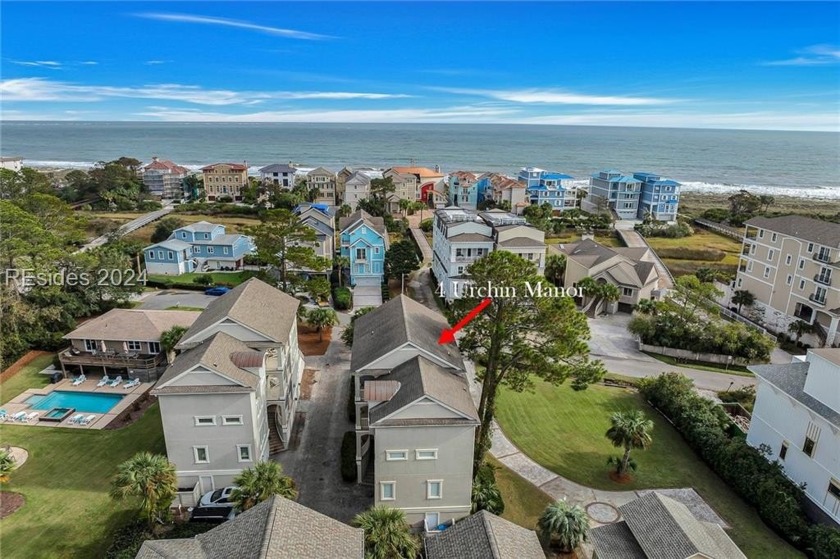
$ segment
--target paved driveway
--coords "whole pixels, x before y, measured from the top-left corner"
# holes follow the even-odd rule
[[[358,309],[364,307],[379,307],[382,303],[382,295],[381,286],[366,286],[358,285],[353,288],[353,308]]]
[[[164,310],[170,307],[177,306],[186,307],[205,308],[218,297],[208,296],[198,291],[176,290],[164,290],[162,291],[147,292],[143,294],[139,308],[143,309],[160,310]]]
[[[588,319],[591,335],[589,344],[591,354],[600,357],[610,357],[620,359],[634,359],[643,361],[654,362],[658,361],[638,351],[638,344],[626,328],[631,318],[630,314],[620,313],[611,315],[602,316],[595,319]]]

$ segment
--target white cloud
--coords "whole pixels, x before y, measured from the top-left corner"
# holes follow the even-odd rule
[[[612,96],[590,95],[554,89],[529,89],[507,90],[474,89],[454,88],[432,88],[438,91],[463,95],[474,95],[512,102],[528,104],[594,105],[634,106],[645,105],[657,105],[678,102],[674,99],[668,99],[644,97],[622,96]]]
[[[10,63],[18,65],[32,67],[38,67],[52,69],[56,70],[61,69],[62,65],[60,62],[54,61],[25,61],[11,60]]]
[[[85,65],[97,65],[100,64],[96,61],[83,61],[78,64]]]
[[[165,21],[211,25],[238,28],[260,32],[292,39],[307,40],[319,40],[333,38],[326,35],[317,34],[298,30],[281,28],[261,25],[245,21],[216,17],[171,13],[141,13],[136,16],[144,18]]]
[[[840,63],[840,47],[822,44],[820,45],[815,45],[796,51],[799,56],[789,59],[764,62],[762,65],[769,66],[812,66],[834,64]]]
[[[146,65],[158,65],[165,64],[171,61],[165,60],[160,60],[154,59],[156,60],[148,60],[143,63]]]
[[[161,84],[132,87],[81,85],[68,82],[54,81],[43,78],[20,78],[0,81],[0,97],[4,102],[21,101],[37,102],[42,101],[94,102],[109,98],[157,99],[216,106],[253,104],[268,100],[348,100],[355,99],[378,100],[409,97],[407,95],[370,92],[323,91],[242,91],[205,89],[198,86],[177,84]]]

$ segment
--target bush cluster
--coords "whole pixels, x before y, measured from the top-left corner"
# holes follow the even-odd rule
[[[346,482],[355,482],[357,477],[356,460],[356,438],[355,431],[346,431],[343,437],[340,453],[340,464],[342,479]]]
[[[433,220],[431,217],[420,222],[420,228],[422,231],[427,233],[432,231],[433,227]]]
[[[235,216],[242,215],[254,216],[259,214],[262,208],[251,206],[226,203],[219,203],[192,202],[179,205],[173,208],[175,213],[193,213],[205,215],[231,215]]]
[[[718,262],[723,260],[726,256],[726,252],[720,249],[706,248],[671,247],[664,247],[656,250],[657,255],[664,258],[687,260],[714,261]]]
[[[753,362],[767,362],[775,346],[774,341],[740,323],[713,321],[699,314],[688,318],[671,311],[663,311],[651,316],[639,315],[634,316],[628,325],[628,331],[639,337],[644,344],[686,350],[698,353],[707,353],[727,355]]]
[[[786,477],[781,466],[776,462],[769,461],[767,451],[756,449],[748,445],[742,436],[735,435],[737,430],[720,407],[713,402],[696,394],[688,377],[675,373],[665,373],[657,377],[642,379],[638,385],[645,398],[669,418],[688,443],[711,468],[748,503],[755,507],[762,519],[775,531],[795,546],[808,551],[816,558],[838,557],[840,545],[840,530],[810,527],[803,506],[805,495],[801,488]]]
[[[338,310],[349,310],[352,306],[352,294],[349,288],[345,287],[337,287],[332,290],[332,294],[335,308]]]
[[[644,237],[654,237],[677,238],[681,238],[693,235],[694,231],[691,226],[686,223],[669,224],[662,222],[645,222],[647,223],[638,224],[633,228]]]
[[[561,233],[566,229],[584,230],[588,231],[595,230],[611,230],[612,226],[612,218],[607,214],[592,214],[576,208],[563,211],[556,217],[552,218],[552,228],[554,233]]]

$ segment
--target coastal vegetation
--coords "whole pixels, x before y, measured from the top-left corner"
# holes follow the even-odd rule
[[[564,500],[554,502],[548,505],[538,520],[537,529],[542,541],[547,548],[551,549],[556,547],[563,553],[570,553],[588,539],[587,532],[589,528],[589,519],[585,510],[578,505],[573,505]]]
[[[421,548],[420,540],[412,531],[402,510],[383,506],[377,506],[356,515],[353,521],[353,525],[363,529],[364,535],[365,559],[377,559],[412,558],[416,557]]]
[[[741,242],[735,240],[702,228],[695,228],[692,236],[680,238],[652,237],[646,238],[647,243],[657,254],[675,277],[694,274],[699,268],[708,268],[718,273],[723,277],[734,276],[737,270],[742,247]]]

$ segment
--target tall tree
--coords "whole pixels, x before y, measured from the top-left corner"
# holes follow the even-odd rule
[[[585,510],[578,505],[572,505],[563,500],[549,504],[538,519],[537,529],[542,539],[549,548],[556,544],[563,553],[570,553],[588,539],[587,532],[589,528],[589,519]]]
[[[110,493],[112,498],[122,500],[131,497],[140,498],[142,515],[147,519],[150,528],[154,526],[155,521],[163,521],[168,514],[169,508],[177,493],[176,475],[174,465],[170,463],[166,456],[154,454],[147,452],[140,452],[118,466],[117,475],[113,480]]]
[[[279,274],[281,288],[288,293],[294,285],[299,285],[303,280],[296,274],[291,273],[295,270],[307,270],[323,271],[326,266],[325,260],[317,256],[312,246],[317,240],[315,231],[307,225],[303,224],[293,212],[285,209],[276,209],[265,212],[259,225],[247,228],[247,234],[252,237],[257,248],[258,257],[273,266]]]
[[[338,209],[335,215],[339,218],[345,217],[349,216],[352,212],[352,207],[347,204],[342,204]]]
[[[420,267],[420,263],[415,246],[412,241],[405,239],[392,244],[385,255],[385,274],[388,279],[400,279],[403,274],[408,275]]]
[[[703,283],[713,283],[717,279],[718,273],[717,271],[711,268],[707,267],[701,267],[696,270],[694,275]]]
[[[231,500],[239,510],[245,511],[275,495],[278,495],[287,499],[293,500],[297,498],[297,491],[291,478],[284,475],[282,467],[279,463],[272,461],[260,461],[252,468],[245,469],[235,478],[233,483],[236,487],[231,494]]]
[[[769,211],[769,207],[775,204],[775,197],[771,195],[759,195],[759,201],[761,205],[761,213],[765,214]]]
[[[751,307],[755,302],[755,295],[751,292],[747,290],[736,290],[733,294],[731,300],[732,303],[737,305],[737,312],[740,314],[743,305],[744,306]]]
[[[492,299],[492,303],[464,328],[464,334],[459,345],[467,356],[485,367],[476,374],[483,387],[478,411],[480,426],[477,431],[474,458],[474,472],[478,471],[485,453],[489,449],[491,427],[494,416],[496,396],[502,386],[520,392],[533,386],[536,378],[558,385],[571,377],[574,390],[581,390],[603,377],[605,371],[600,361],[590,361],[588,345],[589,331],[585,316],[577,311],[572,298],[529,296],[529,290],[543,279],[537,273],[535,264],[511,252],[495,251],[471,264],[467,270],[476,286],[491,285],[498,295],[515,295],[511,297],[498,296]],[[481,301],[478,297],[456,300],[455,315],[460,318]]]
[[[352,524],[364,530],[365,559],[415,559],[420,550],[420,543],[417,537],[413,534],[402,510],[381,506],[377,506],[358,514]]]
[[[626,474],[629,467],[635,467],[630,458],[632,449],[647,449],[652,443],[651,431],[653,430],[653,422],[647,418],[641,411],[636,410],[628,412],[615,412],[610,419],[611,425],[605,434],[615,447],[622,447],[625,451],[621,458],[611,459],[611,463],[616,464],[617,472],[620,476]]]
[[[167,240],[175,230],[185,225],[184,221],[178,217],[174,216],[170,216],[164,218],[157,222],[153,233],[150,239],[152,243],[158,243]]]
[[[564,276],[566,265],[566,259],[565,255],[559,254],[550,254],[546,259],[545,272],[545,277],[555,285],[559,285]]]
[[[595,280],[588,276],[578,282],[578,287],[583,291],[584,299],[588,298],[589,302],[582,311],[586,312],[592,308],[593,318],[598,314],[601,304],[607,304],[617,301],[620,297],[621,292],[617,286],[603,280]]]
[[[335,266],[338,273],[338,278],[339,286],[342,287],[343,286],[344,272],[345,269],[349,268],[350,264],[350,258],[347,256],[339,256],[334,257],[333,261]]]
[[[529,224],[543,231],[550,231],[552,223],[553,209],[551,205],[547,203],[539,205],[534,204],[526,207],[523,214]]]
[[[715,302],[716,298],[722,295],[721,291],[715,287],[713,283],[702,283],[700,279],[693,275],[688,275],[677,278],[674,290],[676,293],[676,298],[682,304],[674,306],[678,313],[685,318],[689,318],[693,317],[701,310],[710,315],[715,315],[719,314],[719,307]]]

